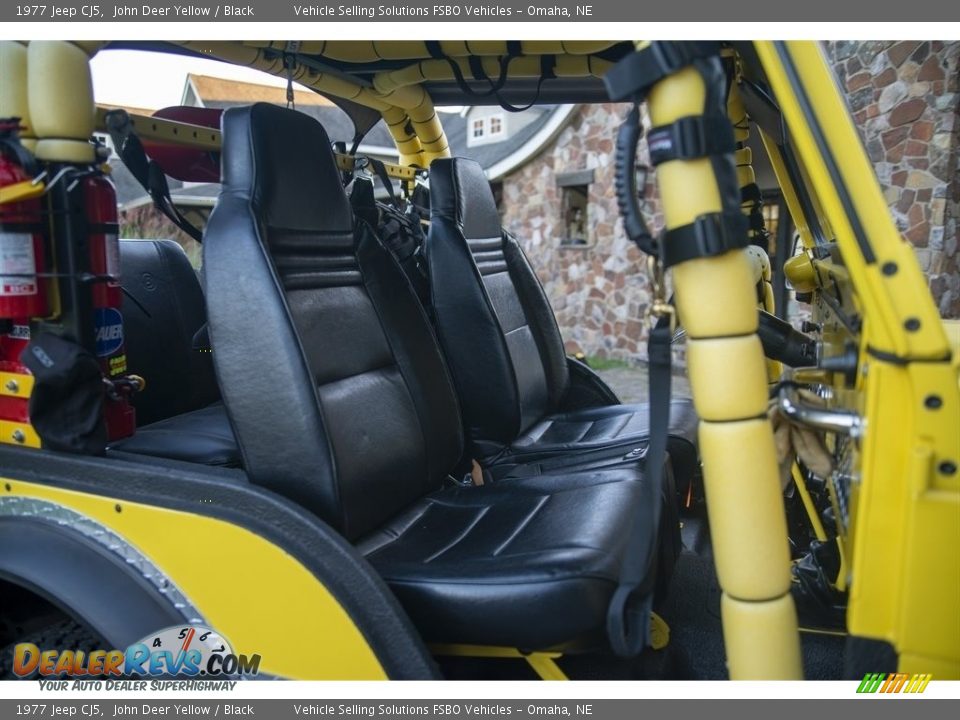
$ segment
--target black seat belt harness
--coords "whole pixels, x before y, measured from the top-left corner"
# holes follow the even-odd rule
[[[655,509],[655,533],[660,537],[660,512],[664,502],[676,502],[662,490],[669,486],[666,466],[671,393],[671,348],[676,322],[674,305],[668,300],[664,274],[668,267],[699,258],[718,255],[747,246],[747,220],[740,209],[740,196],[722,199],[723,212],[701,215],[690,224],[666,231],[657,239],[650,232],[641,211],[636,168],[637,145],[643,133],[640,105],[655,84],[684,68],[695,67],[708,81],[719,69],[720,44],[716,42],[657,42],[653,42],[620,60],[604,77],[610,100],[634,102],[617,135],[616,192],[626,234],[646,254],[653,295],[647,311],[651,326],[648,337],[650,437],[643,465],[648,479],[663,479],[649,484],[656,492],[650,501]],[[624,657],[636,656],[649,644],[650,614],[654,609],[649,570],[656,557],[656,544],[643,541],[650,530],[639,517],[633,525],[619,581],[608,610],[607,631],[613,652]],[[718,172],[734,172],[728,156],[737,148],[733,128],[720,103],[707,103],[706,114],[680,118],[671,124],[652,128],[646,136],[652,165],[656,166],[670,161],[710,159]],[[652,546],[653,557],[640,555],[635,549]]]
[[[197,242],[202,242],[202,231],[191,223],[179,210],[172,201],[170,190],[164,172],[157,163],[148,157],[139,138],[135,133],[129,116],[124,109],[110,110],[106,115],[106,125],[115,149],[122,162],[134,177],[147,192],[157,209],[161,212],[182,231]]]

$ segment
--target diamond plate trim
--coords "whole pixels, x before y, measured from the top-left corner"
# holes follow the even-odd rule
[[[0,497],[0,517],[15,517],[36,519],[70,529],[95,542],[135,570],[163,596],[183,617],[188,624],[205,624],[205,619],[185,595],[155,564],[123,538],[98,522],[64,506],[32,497]]]

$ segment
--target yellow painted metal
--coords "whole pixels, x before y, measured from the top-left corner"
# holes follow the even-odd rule
[[[712,538],[719,580],[723,593],[725,643],[732,678],[793,678],[802,676],[796,616],[790,593],[790,566],[786,529],[772,429],[766,417],[766,389],[764,359],[756,332],[758,319],[756,287],[751,264],[743,251],[731,251],[720,256],[697,259],[680,264],[673,269],[674,290],[681,321],[688,333],[688,345],[699,342],[717,342],[698,353],[693,394],[698,413],[718,411],[720,404],[712,399],[723,387],[735,387],[751,401],[737,404],[738,414],[728,413],[701,420],[699,433]],[[720,194],[709,158],[689,161],[677,160],[660,164],[656,173],[667,229],[687,225],[700,215],[722,211]],[[668,125],[680,117],[704,114],[707,90],[697,69],[687,67],[653,86],[647,101],[653,126]],[[754,351],[742,350],[748,364],[726,365],[710,361],[710,347],[726,350],[726,343],[739,342],[734,336],[746,336]]]
[[[777,43],[757,42],[755,46],[789,127],[798,158],[807,170],[811,187],[833,230],[854,284],[865,306],[871,310],[870,326],[864,328],[873,347],[903,357],[935,359],[944,357],[949,349],[941,322],[910,246],[903,241],[890,217],[890,213],[845,104],[836,89],[836,84],[817,44],[812,42],[789,42],[782,45],[789,53],[812,112],[835,161],[834,166],[865,237],[876,256],[876,262],[867,264],[858,245],[849,216],[797,96],[778,54]],[[920,329],[904,333],[903,323],[911,316],[920,321]],[[899,271],[889,276],[881,276],[880,269],[887,262],[895,262]]]
[[[847,544],[851,547],[848,627],[852,635],[889,642],[899,654],[899,671],[932,673],[941,678],[960,678],[960,555],[955,551],[960,529],[960,390],[957,357],[909,244],[903,242],[893,222],[870,164],[822,53],[814,42],[757,43],[756,50],[791,132],[797,155],[805,166],[809,187],[832,226],[847,275],[839,281],[855,288],[857,306],[864,321],[860,335],[861,369],[856,386],[866,422],[866,433],[858,446],[856,476],[851,492]]]
[[[30,397],[34,384],[34,376],[30,374],[0,371],[0,396],[14,397],[26,399]]]
[[[796,230],[804,248],[811,248],[815,242],[795,189],[787,171],[785,163],[780,149],[770,136],[761,129],[756,128],[771,165],[783,198]]]
[[[442,644],[438,643],[429,645],[430,652],[437,656],[486,658],[519,659],[526,661],[542,680],[568,680],[567,675],[557,666],[556,660],[563,657],[563,653],[550,651],[525,653],[513,647],[464,644]]]
[[[814,291],[818,286],[817,274],[812,262],[810,255],[805,252],[794,256],[785,262],[783,270],[793,289],[799,293],[809,293]]]
[[[128,113],[131,125],[140,139],[177,144],[199,150],[215,152],[220,150],[222,138],[219,129],[151,116]],[[106,114],[113,109],[108,106],[98,105],[96,109],[95,128],[102,132],[107,132]]]
[[[36,148],[33,130],[30,120],[30,113],[27,86],[27,48],[24,43],[13,41],[0,41],[0,68],[2,68],[2,82],[0,82],[0,118],[19,117],[21,126],[20,137],[23,146],[32,151]]]
[[[220,151],[222,136],[219,129],[195,125],[183,122],[128,113],[132,125],[138,136],[142,139],[171,143],[206,151]],[[388,175],[393,178],[408,181],[417,179],[417,168],[391,163],[383,163]],[[354,169],[357,161],[356,157],[341,153],[335,153],[336,164],[343,171]],[[103,131],[107,131],[106,115],[111,108],[98,105],[97,112],[96,129]]]
[[[39,437],[31,424],[27,423],[8,420],[0,420],[0,442],[21,447],[41,448],[41,441]]]
[[[30,41],[27,50],[27,87],[30,117],[34,134],[37,140],[34,152],[39,160],[75,163],[92,163],[95,159],[94,146],[88,141],[94,130],[94,114],[93,91],[87,52],[73,43],[56,40]]]
[[[670,637],[670,628],[667,622],[661,616],[654,612],[651,612],[650,639],[650,647],[655,650],[662,650],[668,646]]]
[[[525,657],[526,661],[537,674],[541,680],[560,681],[565,681],[569,679],[554,659],[543,654],[535,653]]]
[[[823,542],[827,541],[827,534],[811,497],[802,473],[797,463],[793,463],[791,470],[792,476],[802,501],[815,535],[818,541]]]
[[[21,202],[39,197],[44,194],[46,187],[43,182],[35,182],[28,180],[5,186],[0,189],[0,204]]]
[[[262,655],[261,671],[290,679],[385,679],[385,673],[375,654],[351,618],[326,587],[311,572],[281,548],[258,535],[229,522],[200,515],[5,478],[3,491],[7,497],[37,498],[56,503],[104,525],[147,556],[182,591],[210,625],[229,638],[236,652]],[[61,598],[68,606],[71,598]]]

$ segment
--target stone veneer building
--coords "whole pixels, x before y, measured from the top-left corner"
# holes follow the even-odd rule
[[[503,184],[501,209],[505,227],[518,237],[537,271],[554,308],[569,351],[629,361],[645,355],[643,315],[650,296],[640,253],[624,236],[614,194],[614,137],[626,108],[611,104],[579,107],[565,127],[527,164],[494,181]],[[960,270],[957,251],[960,214],[960,183],[958,179],[958,67],[960,42],[838,42],[824,44],[826,52],[835,69],[897,225],[915,250],[943,316],[960,318]],[[585,244],[567,243],[571,181],[586,192],[588,228]],[[652,181],[648,182],[647,216],[653,231],[662,227]]]

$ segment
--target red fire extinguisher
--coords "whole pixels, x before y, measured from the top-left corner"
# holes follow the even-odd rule
[[[46,281],[37,275],[46,272],[41,199],[34,198],[0,204],[0,319],[21,320],[48,315],[48,306]],[[29,183],[32,179],[24,167],[26,152],[20,144],[17,135],[19,127],[17,119],[0,120],[0,187]]]
[[[129,401],[129,393],[136,390],[139,379],[128,377],[123,322],[121,313],[122,291],[120,283],[119,234],[116,191],[108,176],[98,173],[86,177],[83,181],[84,206],[89,232],[90,269],[95,278],[92,288],[92,302],[94,314],[95,352],[105,378],[111,381],[113,390],[108,396],[105,406],[105,417],[109,439],[114,440],[132,435],[135,430],[135,413]]]
[[[49,312],[47,289],[48,279],[42,276],[47,272],[44,237],[45,228],[41,200],[31,192],[32,178],[27,169],[31,162],[31,157],[19,142],[18,133],[20,126],[17,118],[0,119],[0,189],[16,191],[15,185],[29,191],[18,193],[26,199],[0,203],[0,372],[9,373],[0,396],[0,419],[25,427],[29,426],[28,398],[18,391],[23,382],[17,377],[30,373],[20,362],[20,355],[30,340],[30,320],[34,317],[45,317]],[[23,429],[15,429],[10,437],[16,442],[26,442]]]

